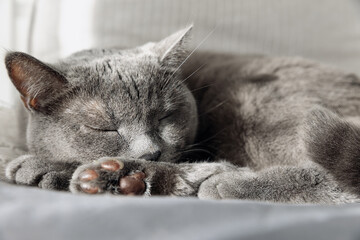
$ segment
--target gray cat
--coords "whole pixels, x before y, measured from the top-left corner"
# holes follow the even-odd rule
[[[32,185],[47,189],[66,190],[76,193],[100,194],[197,196],[202,199],[245,199],[297,203],[334,203],[357,202],[360,192],[360,81],[355,75],[346,73],[305,60],[292,58],[272,58],[261,56],[239,56],[198,52],[189,57],[185,46],[191,27],[187,27],[157,43],[151,43],[132,49],[98,49],[79,52],[53,65],[46,64],[24,53],[14,52],[7,54],[5,61],[10,78],[19,92],[28,113],[27,138],[28,153],[9,162],[6,166],[6,178],[18,184]]]

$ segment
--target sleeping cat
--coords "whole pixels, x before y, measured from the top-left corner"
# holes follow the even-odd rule
[[[38,186],[45,189],[68,190],[75,193],[99,194],[196,196],[202,199],[244,199],[296,203],[341,203],[358,201],[360,189],[360,80],[355,76],[309,61],[293,58],[272,58],[261,56],[240,56],[199,52],[189,55],[185,47],[191,28],[179,31],[157,43],[149,43],[133,49],[98,49],[79,52],[53,65],[46,64],[24,53],[12,52],[7,54],[5,61],[9,76],[17,89],[28,114],[27,135],[28,153],[8,162],[5,173],[8,179],[18,184]]]

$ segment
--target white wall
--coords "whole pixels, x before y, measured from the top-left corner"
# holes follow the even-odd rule
[[[192,47],[200,43],[211,30],[216,29],[202,46],[202,49],[236,53],[258,53],[271,55],[298,56],[309,58],[333,65],[350,72],[360,73],[360,0],[354,0],[201,0],[61,0],[0,0],[0,55],[2,59],[6,49],[29,52],[39,59],[50,62],[76,51],[92,47],[127,46],[134,46],[150,41],[155,41],[192,22],[195,24],[193,34]],[[10,102],[12,97],[11,86],[5,72],[2,60],[0,58],[0,101]],[[29,29],[31,16],[35,16],[30,38]],[[37,6],[36,11],[32,11],[35,2]]]
[[[0,56],[1,60],[3,59],[5,54],[6,50],[12,47],[12,39],[13,37],[11,33],[11,21],[13,10],[13,1],[9,0],[0,0],[0,47],[1,45],[0,52]],[[4,102],[10,102],[11,94],[10,87],[10,83],[8,79],[3,61],[1,61],[0,66],[0,104],[4,104]]]
[[[21,51],[28,52],[28,40],[30,19],[33,8],[33,0],[0,0],[0,105],[5,105],[7,106],[12,105],[17,94],[7,75],[3,60],[5,55],[7,51],[15,50]]]

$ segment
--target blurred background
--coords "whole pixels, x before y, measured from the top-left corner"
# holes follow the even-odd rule
[[[194,22],[193,40],[189,47],[193,48],[198,44],[212,31],[214,31],[200,48],[206,50],[235,53],[256,53],[287,56],[300,56],[313,59],[334,65],[341,69],[360,74],[360,0],[354,0],[191,0],[4,0],[0,0],[0,58],[3,59],[6,51],[23,51],[29,53],[42,60],[52,62],[79,50],[94,47],[129,46],[130,47],[142,44],[148,41],[156,41],[189,24]],[[0,65],[0,105],[12,106],[16,94],[5,71],[2,59]]]

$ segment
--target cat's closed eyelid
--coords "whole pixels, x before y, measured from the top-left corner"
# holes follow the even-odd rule
[[[87,129],[90,130],[101,132],[116,132],[117,134],[117,129],[107,128],[98,127],[86,125],[82,125],[82,127]]]
[[[161,116],[158,120],[159,122],[168,118],[172,117],[174,114],[174,112],[168,112],[170,113],[166,113],[162,115]]]

